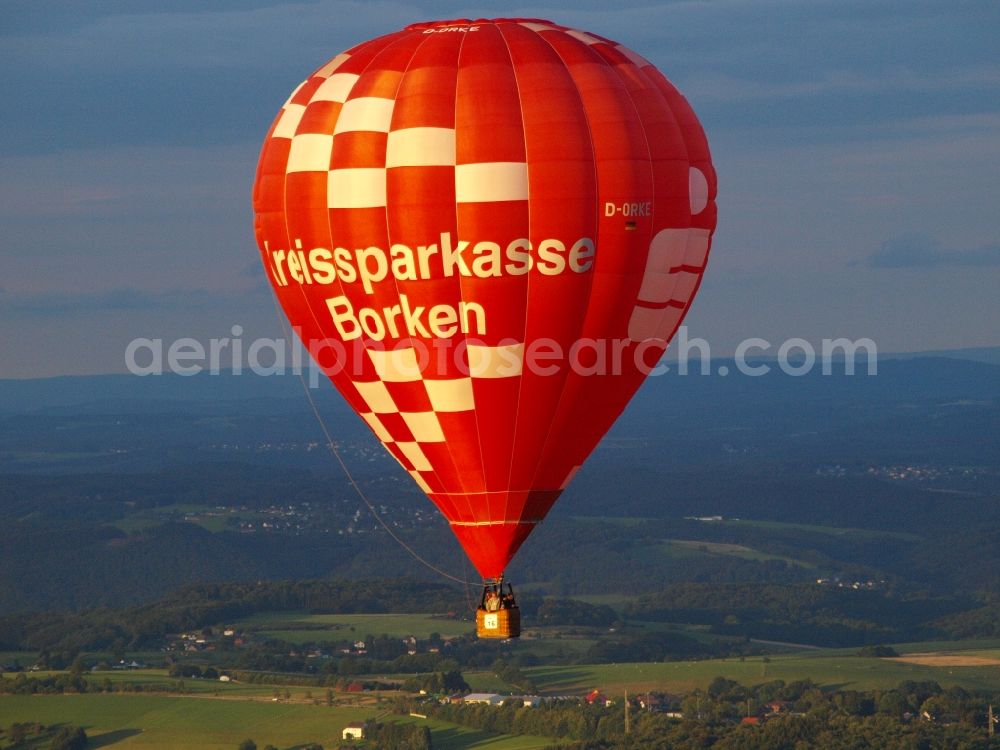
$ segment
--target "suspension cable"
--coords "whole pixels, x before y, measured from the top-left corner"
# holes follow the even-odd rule
[[[310,406],[326,439],[326,445],[344,473],[353,489],[375,519],[388,534],[395,541],[417,561],[432,571],[445,578],[463,585],[467,591],[470,586],[468,579],[452,575],[434,565],[424,558],[395,533],[376,510],[374,505],[356,480],[334,442],[324,419],[316,404],[300,367],[297,373]],[[277,299],[276,293],[270,289],[276,313],[290,345],[294,345],[294,341]]]

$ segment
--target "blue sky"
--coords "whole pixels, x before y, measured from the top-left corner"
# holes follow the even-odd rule
[[[249,337],[280,332],[253,242],[249,194],[260,143],[278,107],[304,76],[347,46],[429,17],[538,16],[612,37],[651,59],[687,95],[708,133],[720,182],[719,225],[707,278],[688,318],[690,335],[707,338],[714,354],[727,354],[742,338],[874,338],[882,352],[1000,345],[1000,54],[1000,3],[899,0],[737,0],[631,3],[287,2],[4,2],[0,41],[4,111],[0,127],[0,378],[123,371],[125,345],[135,337],[223,336],[239,324]]]

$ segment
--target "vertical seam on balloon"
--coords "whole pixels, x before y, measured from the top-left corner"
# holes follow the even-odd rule
[[[360,43],[343,51],[343,53],[353,56],[359,54],[363,49],[381,42],[386,42],[379,48],[379,52],[387,47],[394,37],[402,37],[406,35],[407,31],[403,29],[378,36],[366,42]]]
[[[686,300],[680,315],[670,332],[666,335],[665,340],[668,345],[685,319],[690,307],[688,303],[694,299],[702,282],[704,271],[707,266],[708,257],[711,247],[711,238],[714,233],[714,227],[710,230],[708,247],[701,267],[701,271],[696,274],[696,282]],[[663,97],[668,109],[678,122],[678,128],[682,138],[687,156],[688,167],[689,171],[692,164],[689,139],[671,103],[671,99],[664,90],[662,86],[657,83],[655,79],[650,78],[655,88]],[[694,217],[688,208],[689,225],[688,230],[692,229],[690,225]],[[710,199],[705,207],[715,202]],[[683,99],[682,95],[677,91],[678,96]]]
[[[300,285],[299,288],[304,306],[318,329],[325,339],[328,338],[325,328],[320,321],[307,296],[304,286]],[[289,226],[287,218],[288,214],[287,209],[288,188],[287,171],[283,178],[283,188],[282,192],[283,202],[283,213],[285,217],[284,223],[286,239],[289,249],[293,245]],[[372,46],[385,39],[394,35],[389,34],[353,48],[352,56],[356,54],[367,47]],[[335,246],[333,239],[332,228],[329,222],[329,208],[327,208],[326,222],[327,226],[327,234],[330,238],[331,248]],[[343,283],[338,275],[336,283],[340,288],[342,294],[345,294]],[[378,51],[380,52],[391,44],[391,40],[381,46]],[[348,373],[344,379],[350,381],[353,388],[353,380]],[[329,171],[329,163],[327,166],[327,174]],[[336,120],[333,125],[335,130],[336,124]],[[331,159],[332,157],[332,144],[331,146]],[[312,103],[312,98],[307,106]],[[318,361],[317,366],[321,366]]]
[[[684,148],[687,170],[691,169],[691,159],[687,140],[684,136],[684,132],[681,123],[668,98],[652,77],[647,74],[644,69],[629,58],[630,62],[635,68],[642,79],[646,81],[663,102],[664,107],[674,120]],[[671,341],[674,334],[686,315],[687,309],[682,309],[680,317],[672,330],[663,339],[665,352]],[[688,233],[685,237],[685,249],[690,239],[691,210],[687,210],[689,227],[685,227]],[[673,302],[673,294],[679,280],[679,275],[673,282],[670,288],[669,302]],[[703,270],[697,274],[699,284],[702,277]],[[664,308],[664,313],[671,306],[669,303]],[[697,289],[696,286],[690,298],[691,300]],[[687,201],[689,205],[690,196]],[[653,204],[655,212],[655,201]],[[653,236],[657,236],[654,231]]]
[[[454,180],[457,172],[457,158],[459,133],[458,126],[458,92],[462,53],[466,40],[471,36],[467,33],[460,35],[459,46],[455,60],[454,124],[456,145],[456,156],[452,179]],[[472,415],[476,430],[476,436],[479,455],[479,464],[482,474],[483,489],[486,490],[486,477],[485,462],[483,454],[478,412],[476,408],[474,382],[471,376],[471,361],[470,363],[470,386],[473,392],[473,404]],[[461,496],[467,504],[470,517],[480,521],[475,509],[471,494],[464,492]],[[458,330],[462,337],[462,341],[465,345],[465,360],[469,363],[468,340],[468,332],[463,332],[460,325]],[[454,225],[456,233],[456,242],[459,238],[459,223],[457,193],[454,211]],[[459,299],[464,305],[465,299],[461,276],[458,282]],[[463,490],[467,488],[463,481]]]
[[[326,332],[315,311],[309,301],[304,286],[299,287],[303,305],[318,329],[325,339],[328,338]],[[283,209],[285,218],[284,222],[286,231],[286,238],[289,248],[293,246],[289,224],[287,218],[288,214],[287,207],[288,190],[287,173],[286,171],[285,187],[283,191]],[[327,235],[330,239],[331,250],[335,247],[332,235],[332,229],[329,223],[329,208],[327,208],[326,221]],[[336,280],[337,287],[338,285],[343,296],[345,293],[343,283],[338,273]],[[337,117],[333,124],[331,131],[336,128],[336,121],[339,120],[340,115],[339,111]],[[327,180],[329,180],[329,174],[330,164],[327,164]],[[313,102],[312,97],[306,105],[306,110]],[[356,49],[361,50],[368,45],[358,45]],[[352,380],[348,374],[344,380]],[[323,367],[317,360],[316,366]],[[333,154],[331,141],[331,159]],[[332,383],[336,389],[336,383]]]
[[[462,491],[460,495],[469,504],[469,512],[472,513],[472,504],[468,494],[465,474],[460,468],[459,463],[452,448],[453,441],[445,434],[444,445],[455,476]],[[455,86],[452,90],[453,100],[457,101],[457,80],[458,62],[461,52],[461,47],[466,35],[462,34],[460,38],[459,46],[455,54]],[[450,487],[443,482],[439,482],[441,494],[449,497],[448,501],[452,508],[457,508],[454,499],[454,493],[450,492]],[[453,108],[452,127],[457,136],[455,117],[457,103]],[[451,178],[453,185],[455,178],[455,165],[454,160],[451,166]],[[461,299],[461,282],[459,278],[455,280]],[[455,218],[456,238],[457,242],[457,208]],[[439,36],[431,33],[427,39],[437,38]],[[468,562],[469,558],[463,549],[462,554]],[[434,414],[438,414],[432,403],[431,408]],[[455,148],[457,154],[457,142]],[[461,542],[458,547],[462,548]],[[447,515],[444,516],[448,520]]]
[[[254,184],[251,196],[254,213],[254,226],[255,238],[259,238],[262,224],[261,215],[266,212],[258,211],[258,203],[260,199],[258,193],[260,185],[265,155],[272,146],[271,140],[278,123],[285,113],[283,106],[273,121],[268,131],[259,157],[254,179]],[[272,264],[267,255],[267,251],[258,240],[258,246],[263,265],[270,284],[274,288],[270,280],[278,281],[277,277],[272,268]],[[284,203],[284,188],[281,196]]]
[[[631,103],[643,136],[650,168],[650,195],[651,211],[646,243],[646,249],[647,253],[643,270],[643,277],[645,273],[645,268],[649,261],[649,253],[652,240],[654,236],[653,228],[655,224],[656,199],[655,192],[656,181],[655,174],[655,166],[653,160],[649,137],[646,130],[646,125],[626,80],[619,70],[617,65],[609,60],[597,50],[597,54],[606,60],[617,78],[622,81],[624,91]],[[637,69],[639,68],[629,59],[627,63]],[[640,388],[643,381],[639,381]]]
[[[486,462],[482,441],[482,432],[479,417],[478,407],[474,412],[476,428],[476,440],[479,451],[484,493],[488,493]],[[463,34],[461,40],[458,59],[456,66],[456,173],[457,171],[458,130],[457,114],[458,100],[458,77],[461,73],[461,54],[465,41],[469,38],[469,34]],[[486,515],[481,517],[475,510],[475,503],[471,500],[472,496],[467,494],[471,515],[476,521],[488,520],[489,510],[488,494],[485,497]],[[468,345],[468,333],[463,333],[463,340],[466,344],[465,353],[469,368],[472,381],[473,397],[475,404],[475,379],[472,375],[472,365]],[[457,237],[459,220],[458,213],[459,202],[456,190],[455,222]],[[460,277],[459,286],[460,300],[465,303],[464,287]]]
[[[670,98],[662,85],[654,78],[647,76],[652,82],[657,91],[661,93],[667,105],[668,110],[678,119],[678,126],[687,151],[689,170],[691,162],[691,155],[687,135],[670,102]],[[712,247],[712,241],[715,231],[715,222],[709,230],[708,247],[702,265],[702,271],[697,276],[697,280],[688,298],[688,302],[693,301],[702,283]],[[688,314],[691,305],[687,304],[677,322],[666,339],[668,345]],[[711,156],[704,131],[697,119],[693,117],[695,125],[701,130],[701,136],[705,143],[709,165],[711,167]],[[715,199],[710,196],[704,210],[715,204]],[[686,98],[678,91],[678,95],[690,109],[690,105],[686,103]],[[693,218],[689,212],[689,221]],[[644,71],[640,70],[645,75]]]
[[[288,219],[288,184],[289,186],[287,167],[286,162],[286,170],[283,176],[282,199],[282,205],[284,232],[287,247],[291,249],[294,245],[292,238],[292,234]],[[304,286],[300,284],[299,290],[303,306],[313,320],[321,334],[325,337],[325,333],[312,307],[309,303]],[[312,354],[308,341],[302,341],[308,352],[311,358]],[[312,97],[306,105],[306,110],[312,102]],[[316,365],[322,368],[322,365],[316,360]],[[331,381],[331,385],[336,389],[336,384]],[[341,291],[343,291],[342,285],[338,277],[338,282],[341,286]],[[339,119],[339,112],[336,118]]]
[[[600,241],[600,213],[599,198],[600,174],[593,132],[590,120],[590,116],[579,88],[568,64],[555,46],[541,34],[536,32],[553,51],[563,64],[569,76],[580,103],[580,108],[586,124],[593,162],[595,205],[594,209],[595,253],[599,253]],[[549,424],[537,458],[534,472],[529,485],[534,488],[554,427],[562,412],[566,395],[565,384],[569,379],[570,372],[564,382],[564,387]],[[594,271],[587,295],[586,308],[589,308],[595,282],[597,261],[595,257]],[[579,341],[586,321],[586,313],[580,319],[576,337]],[[563,28],[558,32],[572,40]],[[588,46],[577,40],[573,41],[585,48]],[[561,487],[549,488],[561,492]]]
[[[532,236],[531,214],[530,165],[527,154],[527,133],[524,121],[522,96],[516,68],[508,42],[499,24],[494,24],[506,50],[521,112],[520,119],[522,127],[522,145],[524,152],[527,189],[527,235],[529,243]],[[519,379],[510,449],[510,457],[505,484],[507,491],[504,496],[504,505],[503,520],[509,520],[511,480],[514,459],[516,451],[522,392],[525,380],[524,363],[523,365],[524,350],[522,347],[522,367]],[[528,323],[528,308],[531,297],[531,278],[533,274],[529,271],[525,276],[524,297],[525,303],[521,341],[525,346]],[[526,495],[524,502],[529,501]]]
[[[377,38],[366,44],[362,43],[346,51],[347,54],[356,55],[367,47],[373,45],[390,37],[396,37],[400,36],[399,31],[392,34],[388,34]],[[322,334],[326,338],[326,331],[324,327],[320,322],[312,306],[308,303],[308,299],[305,294],[305,288],[300,286],[300,290],[306,304],[305,306]],[[331,250],[336,247],[333,236],[332,228],[329,218],[329,207],[328,205],[326,215],[327,235],[330,239]],[[346,296],[346,291],[344,288],[343,281],[338,273],[336,280],[342,294]],[[375,54],[375,56],[391,44],[391,40],[388,40]],[[357,82],[356,80],[345,96],[346,101]],[[284,192],[286,204],[285,207],[285,214],[287,217],[287,188]],[[345,378],[351,382],[353,388],[353,378],[348,374]],[[327,166],[327,179],[329,179],[330,163]],[[371,64],[371,60],[362,71],[362,74]],[[336,128],[336,119],[331,130],[332,133]],[[333,152],[333,146],[331,142],[331,152],[330,157],[332,160]],[[340,114],[338,113],[337,120],[339,120]],[[286,218],[286,230],[288,224]],[[311,98],[309,104],[313,103]],[[358,79],[360,81],[360,73]]]
[[[420,35],[423,37],[414,49],[410,58],[401,72],[398,84],[394,93],[393,102],[393,113],[395,110],[399,91],[402,86],[403,79],[410,67],[414,58],[423,45],[429,41],[435,35]],[[386,232],[386,248],[389,252],[391,257],[392,240],[390,233],[389,208],[388,200],[387,199],[384,212]],[[394,273],[387,274],[392,280],[393,287],[396,293],[396,301],[399,302],[400,294],[399,285]],[[438,485],[442,487],[444,486],[436,468],[431,464],[431,470]],[[388,167],[384,165],[385,177],[388,184]],[[424,388],[426,393],[426,386],[423,386],[423,373],[421,373],[421,384]],[[414,337],[407,337],[412,346]],[[454,465],[454,460],[451,455],[449,448],[449,455]],[[392,132],[390,120],[390,125],[389,132]],[[443,442],[447,446],[447,439]],[[432,407],[431,411],[436,414]],[[430,493],[424,493],[426,496]],[[432,500],[432,504],[436,505]]]
[[[318,329],[325,339],[329,338],[326,329],[317,316],[306,294],[304,286],[300,285],[299,289],[306,309],[312,318]],[[392,39],[379,48],[374,54],[372,60],[369,61],[358,75],[358,79],[352,84],[351,88],[345,96],[345,102],[349,97],[350,93],[357,84],[357,80],[360,80],[360,76],[371,66],[375,58],[392,44]],[[331,249],[337,244],[333,241],[333,233],[329,217],[329,208],[328,206],[326,216],[327,233],[330,239]],[[355,49],[359,51],[384,39],[394,35],[386,35],[366,44],[358,45]],[[346,296],[346,290],[344,289],[343,282],[338,274],[337,283],[340,287],[341,292]],[[285,215],[287,218],[287,178],[285,184],[284,196],[285,204]],[[351,382],[352,388],[354,385],[354,380],[348,372],[346,379]],[[288,222],[286,217],[285,225],[287,233],[288,227]],[[291,247],[291,238],[289,233],[287,238]],[[327,174],[329,174],[330,165],[328,163],[327,168]],[[331,160],[333,155],[332,146],[331,144]],[[334,122],[334,130],[336,127],[336,122]],[[351,54],[357,54],[356,51]]]

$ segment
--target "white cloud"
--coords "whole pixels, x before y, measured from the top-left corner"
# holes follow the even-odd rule
[[[905,234],[883,242],[880,248],[868,256],[867,265],[872,268],[891,269],[931,269],[945,267],[963,267],[982,268],[1000,265],[1000,244],[968,249],[946,249],[938,238],[923,234]]]
[[[719,72],[692,73],[687,78],[687,84],[701,102],[719,101],[736,102],[756,99],[797,98],[812,97],[830,94],[849,94],[889,92],[950,92],[962,88],[985,89],[1000,89],[1000,66],[981,65],[936,72],[919,72],[899,67],[881,71],[877,74],[847,70],[834,70],[820,71],[807,80],[782,82],[738,77]]]

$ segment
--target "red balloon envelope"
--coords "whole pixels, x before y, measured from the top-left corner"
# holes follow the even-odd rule
[[[254,188],[255,228],[267,273],[288,319],[344,397],[442,512],[481,575],[497,578],[535,525],[539,523],[654,365],[679,325],[700,283],[716,221],[716,179],[704,134],[688,103],[656,68],[636,53],[608,39],[536,18],[419,23],[348,49],[318,69],[290,95],[265,139]]]

